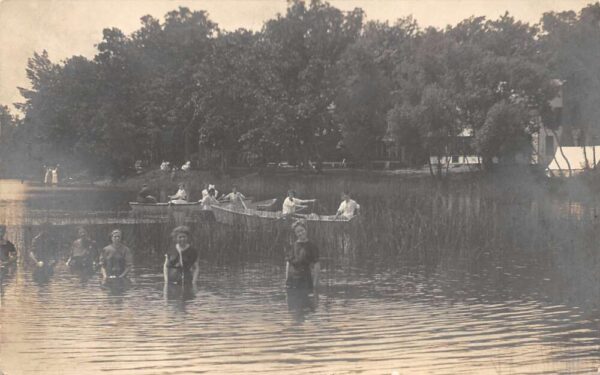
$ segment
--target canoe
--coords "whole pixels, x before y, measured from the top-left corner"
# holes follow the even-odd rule
[[[346,230],[354,228],[360,222],[360,216],[355,216],[349,219],[341,216],[337,217],[334,215],[319,215],[314,213],[308,214],[296,213],[293,215],[295,219],[304,219],[306,222],[309,229],[313,228],[318,230],[320,232],[332,231],[336,232],[342,230]]]
[[[217,222],[228,225],[245,227],[249,230],[257,230],[261,229],[265,230],[277,228],[291,224],[298,219],[305,219],[308,227],[319,227],[319,229],[330,229],[335,230],[347,228],[359,220],[356,218],[348,219],[331,215],[301,214],[285,215],[280,211],[263,211],[256,209],[242,209],[231,207],[214,205],[212,208],[215,219]]]
[[[138,216],[142,215],[157,216],[167,216],[175,214],[181,214],[198,216],[209,219],[213,217],[211,209],[205,209],[200,202],[193,202],[177,204],[161,203],[150,203],[128,202],[132,210],[132,214]]]
[[[276,211],[276,208],[277,198],[273,198],[275,199],[271,199],[254,203],[250,206],[247,208],[255,208],[256,210],[263,211]]]
[[[263,211],[251,208],[245,209],[232,206],[227,206],[213,205],[212,209],[216,222],[233,226],[243,226],[250,230],[257,230],[263,228],[269,228],[283,224],[284,219],[285,219],[281,212],[277,212]]]
[[[199,202],[192,202],[175,204],[171,203],[150,203],[128,202],[132,210],[131,213],[135,216],[140,216],[144,215],[151,216],[160,216],[164,217],[175,214],[182,214],[190,217],[191,215],[203,218],[213,219],[214,217],[210,208],[206,208]],[[252,207],[251,199],[249,198],[243,200],[248,207]],[[224,202],[220,204],[225,207],[231,207],[232,203]]]

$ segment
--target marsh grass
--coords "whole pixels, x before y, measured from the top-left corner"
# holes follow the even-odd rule
[[[242,192],[257,199],[279,198],[279,205],[288,189],[295,189],[301,199],[316,198],[318,202],[311,208],[319,214],[334,214],[340,202],[340,191],[349,190],[361,207],[360,223],[341,230],[309,225],[309,236],[320,248],[324,269],[373,265],[380,267],[397,267],[407,265],[454,266],[475,270],[482,263],[504,264],[521,256],[543,265],[550,265],[557,271],[556,278],[577,280],[562,285],[571,285],[572,294],[587,298],[600,297],[597,286],[600,273],[598,250],[599,209],[594,195],[578,193],[578,201],[570,201],[568,195],[555,193],[547,184],[527,175],[502,175],[490,177],[480,175],[462,176],[438,182],[428,178],[402,178],[371,174],[310,176],[252,176],[235,180]],[[293,240],[289,223],[250,231],[244,226],[227,226],[204,220],[192,219],[184,222],[192,228],[194,246],[202,252],[202,257],[210,266],[235,265],[241,267],[256,262],[267,262],[283,267],[284,251]],[[174,217],[157,222],[126,216],[120,212],[115,215],[124,219],[121,224],[97,223],[103,219],[90,216],[89,222],[56,226],[53,230],[61,251],[66,252],[75,237],[77,226],[83,225],[100,247],[108,245],[110,231],[117,226],[124,231],[124,242],[146,261],[160,265],[165,250],[172,245],[171,230],[182,222]],[[38,230],[39,218],[34,222],[23,222],[22,241],[27,247]],[[220,190],[225,193],[229,186],[223,181]]]

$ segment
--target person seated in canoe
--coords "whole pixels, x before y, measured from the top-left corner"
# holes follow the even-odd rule
[[[210,194],[209,193],[210,189],[214,190],[214,197],[217,198],[219,193],[214,184],[205,184],[205,189],[203,189],[202,193],[202,197],[203,199]]]
[[[110,234],[111,244],[105,247],[101,252],[99,262],[100,263],[103,282],[107,279],[123,279],[129,274],[133,267],[133,255],[131,250],[122,243],[122,231],[119,229],[114,229]]]
[[[295,191],[289,189],[288,194],[283,203],[282,210],[283,215],[290,215],[296,212],[300,205],[316,201],[316,199],[303,200],[295,197],[296,196]]]
[[[344,191],[341,196],[342,201],[336,213],[335,218],[341,217],[346,219],[350,219],[359,214],[360,206],[357,202],[352,199],[350,194],[348,191]]]
[[[151,191],[148,186],[147,184],[143,184],[141,189],[138,193],[137,195],[137,199],[136,199],[138,203],[157,203],[158,201],[156,197],[152,195]]]
[[[163,266],[164,280],[166,284],[171,284],[195,286],[196,284],[199,272],[199,258],[197,250],[191,246],[191,235],[189,227],[185,226],[178,226],[172,231],[171,235],[175,243],[173,247],[169,248],[165,255],[165,261]]]
[[[215,190],[211,188],[211,189],[208,190],[208,195],[204,197],[201,201],[201,203],[203,207],[203,209],[210,209],[212,205],[220,205],[219,201],[215,198]]]
[[[71,247],[70,255],[66,263],[70,268],[87,269],[91,269],[96,266],[98,255],[97,244],[89,236],[84,227],[78,227],[78,238],[73,243]]]
[[[57,256],[56,252],[57,248],[56,244],[50,237],[46,229],[43,229],[33,238],[31,248],[28,255],[31,262],[34,266],[34,273],[44,274],[50,276],[53,272],[54,267],[57,262]]]
[[[319,250],[317,246],[309,240],[305,222],[304,220],[298,220],[292,225],[292,229],[297,239],[288,250],[286,256],[286,285],[288,289],[299,289],[309,292],[318,286],[320,269],[319,256]]]
[[[232,191],[228,194],[224,196],[222,200],[225,201],[229,202],[236,206],[246,209],[247,208],[244,202],[245,197],[242,193],[237,190],[237,186],[235,184],[232,188]]]
[[[17,256],[17,251],[15,245],[10,241],[6,239],[6,225],[0,225],[0,269],[8,268],[11,265],[16,264]]]
[[[201,193],[202,197],[200,200],[200,201],[205,198],[208,194],[209,184],[207,183],[205,183],[201,186],[203,186],[203,189]]]
[[[188,203],[188,195],[186,189],[186,187],[184,183],[179,183],[177,193],[174,195],[169,196],[170,201],[168,202],[174,204],[179,204]]]

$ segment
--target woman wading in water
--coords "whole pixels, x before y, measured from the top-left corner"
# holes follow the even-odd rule
[[[122,230],[116,229],[111,232],[111,239],[112,243],[104,248],[101,253],[100,258],[101,271],[103,280],[112,279],[124,279],[133,268],[133,255],[131,250],[121,242],[122,238]]]
[[[198,252],[190,245],[191,239],[190,229],[186,226],[178,226],[173,230],[171,235],[175,242],[175,246],[171,247],[165,255],[165,260],[163,269],[165,284],[169,284],[188,285],[195,286],[199,272],[199,261]]]
[[[297,221],[291,226],[297,239],[288,251],[286,255],[287,264],[286,265],[286,285],[288,289],[292,289],[303,290],[309,292],[318,286],[320,267],[319,260],[319,250],[315,244],[308,239],[308,235],[304,221]]]

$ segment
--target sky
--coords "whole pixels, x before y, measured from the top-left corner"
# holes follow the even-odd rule
[[[207,11],[210,19],[218,24],[221,29],[232,30],[239,28],[259,30],[265,21],[285,12],[287,4],[286,0],[188,0],[184,1],[162,0],[0,0],[0,105],[8,105],[14,110],[11,104],[22,100],[16,87],[29,87],[25,72],[27,61],[35,52],[47,50],[52,61],[58,62],[74,55],[82,55],[91,59],[96,52],[95,45],[100,42],[103,28],[116,27],[128,34],[140,28],[140,17],[149,14],[162,21],[166,13],[180,6]],[[531,23],[537,23],[543,13],[548,11],[579,10],[592,1],[588,0],[361,0],[329,0],[330,4],[344,11],[360,7],[366,12],[367,20],[393,21],[411,14],[421,27],[453,25],[471,16],[484,16],[493,19],[507,11],[517,19]]]

